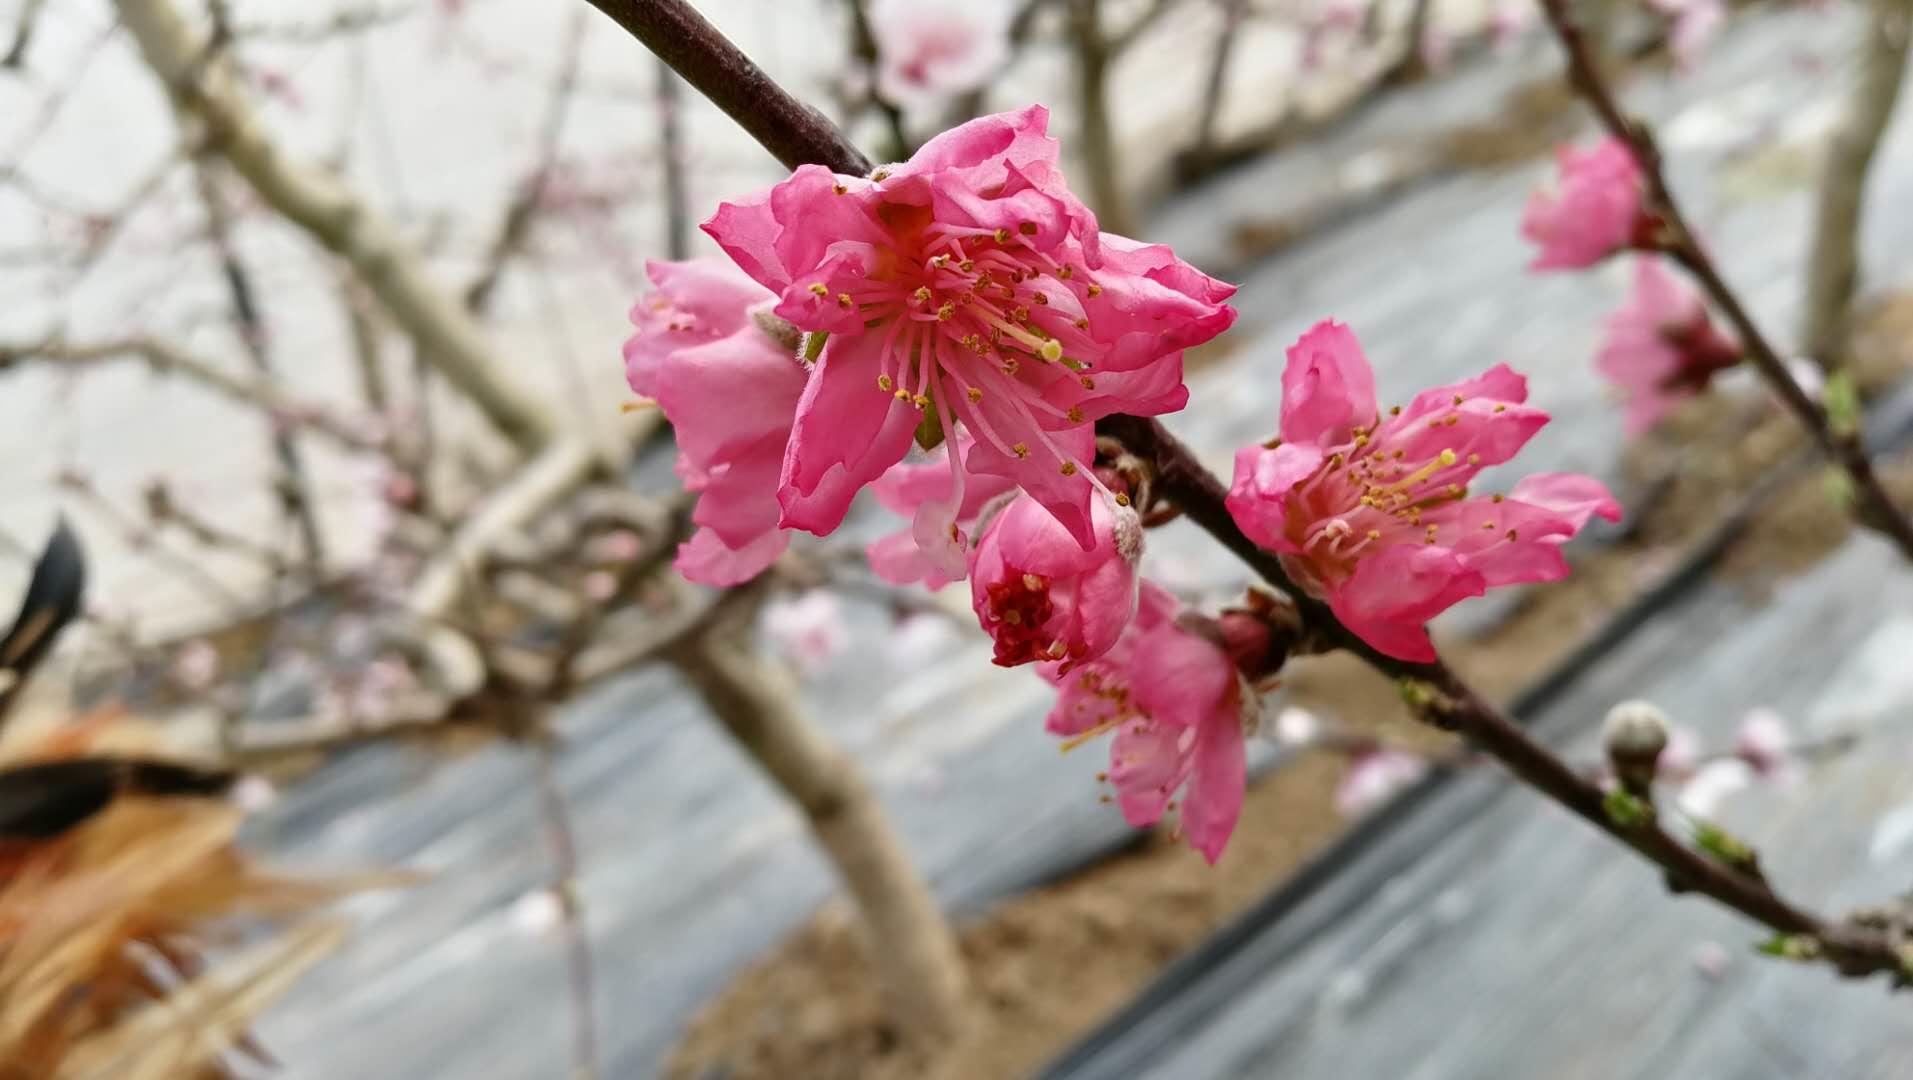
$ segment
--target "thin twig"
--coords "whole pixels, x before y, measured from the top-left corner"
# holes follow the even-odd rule
[[[558,902],[566,945],[568,978],[573,1008],[573,1080],[589,1080],[599,1074],[596,1025],[596,1001],[593,956],[581,901],[579,885],[580,866],[574,832],[556,767],[555,736],[548,733],[534,741],[533,749],[540,803],[553,861],[553,880],[551,889]]]
[[[1856,501],[1856,520],[1892,540],[1904,556],[1913,560],[1913,521],[1895,506],[1876,476],[1858,431],[1837,431],[1828,413],[1795,381],[1786,364],[1723,277],[1689,225],[1666,180],[1659,149],[1648,125],[1624,113],[1568,7],[1569,0],[1541,0],[1543,14],[1566,54],[1570,83],[1588,104],[1606,130],[1630,148],[1645,179],[1648,209],[1664,223],[1661,251],[1685,268],[1737,331],[1749,361],[1789,411],[1795,415],[1826,454],[1850,479]]]

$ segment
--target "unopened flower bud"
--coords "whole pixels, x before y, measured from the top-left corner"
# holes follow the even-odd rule
[[[1617,704],[1608,712],[1603,725],[1603,741],[1607,754],[1622,788],[1631,793],[1644,796],[1650,791],[1656,772],[1657,761],[1669,741],[1669,722],[1664,712],[1651,702],[1636,700]]]

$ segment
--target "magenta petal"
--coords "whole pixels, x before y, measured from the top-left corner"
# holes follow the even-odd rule
[[[1524,478],[1516,484],[1510,495],[1510,499],[1547,509],[1566,518],[1570,524],[1569,536],[1579,532],[1594,515],[1612,522],[1620,521],[1622,514],[1621,506],[1601,482],[1589,476],[1570,473],[1536,473]]]
[[[1193,766],[1184,797],[1181,818],[1184,833],[1190,844],[1212,865],[1217,862],[1239,819],[1246,787],[1246,752],[1236,708],[1225,705],[1204,729],[1196,745]]]
[[[1377,410],[1372,370],[1352,332],[1342,323],[1326,321],[1317,324],[1288,349],[1284,375],[1280,432],[1285,442],[1327,445],[1348,441],[1353,427],[1373,427]]]
[[[1430,662],[1437,657],[1424,629],[1425,623],[1463,598],[1482,595],[1486,588],[1480,574],[1469,569],[1457,555],[1439,546],[1394,546],[1377,555],[1360,561],[1352,578],[1332,593],[1329,601],[1337,617],[1368,644],[1393,657],[1416,662]]]
[[[1238,527],[1260,546],[1276,551],[1291,552],[1301,550],[1287,537],[1287,496],[1294,486],[1313,475],[1325,461],[1326,455],[1317,447],[1307,444],[1285,443],[1271,450],[1260,446],[1245,447],[1236,454],[1233,483],[1227,499],[1227,506]]]
[[[857,491],[904,457],[922,414],[875,386],[880,343],[871,335],[831,341],[811,375],[797,408],[797,417],[784,460],[779,497],[784,510],[783,526],[827,535],[839,525]]]
[[[720,203],[717,213],[701,227],[743,271],[773,292],[782,292],[789,284],[790,276],[776,250],[776,240],[780,230],[770,205],[771,192],[767,190],[740,201]]]
[[[689,540],[680,545],[673,566],[688,581],[715,587],[728,587],[744,583],[768,568],[788,545],[789,533],[775,530],[763,534],[741,548],[733,549],[725,545],[715,532],[707,528],[698,530]]]

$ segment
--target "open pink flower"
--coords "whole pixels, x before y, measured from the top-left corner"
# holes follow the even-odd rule
[[[1050,510],[1085,549],[1093,543],[1090,464],[1083,452],[1093,420],[1115,412],[1154,416],[1183,406],[1182,350],[1226,330],[1235,315],[1223,302],[1234,290],[1180,262],[1169,250],[1099,233],[1094,216],[1070,193],[1057,168],[1058,144],[1046,136],[1047,111],[1036,107],[975,119],[928,142],[907,164],[879,169],[867,180],[805,165],[765,195],[721,207],[705,228],[744,270],[778,295],[776,313],[801,329],[829,335],[803,392],[778,485],[783,525],[825,535],[839,526],[854,494],[902,458],[921,427],[928,442],[963,430],[972,440],[964,454],[951,456],[954,508],[939,533],[954,554],[967,545],[952,512],[964,502],[964,473],[1009,477]]]
[[[1014,482],[1004,477],[981,475],[968,477],[957,504],[956,476],[947,461],[947,446],[922,463],[904,462],[893,466],[870,487],[879,502],[892,512],[912,519],[912,525],[871,542],[865,552],[875,575],[897,585],[919,583],[933,590],[966,576],[964,553],[954,549],[940,532],[953,519],[961,534],[968,536],[985,507],[1016,489]],[[958,439],[955,453],[967,450],[968,438]],[[926,541],[919,544],[919,529]]]
[[[1566,145],[1556,148],[1559,177],[1558,191],[1537,190],[1530,197],[1520,226],[1524,237],[1540,246],[1540,252],[1529,268],[1535,270],[1586,268],[1630,246],[1651,251],[1657,220],[1643,210],[1643,177],[1630,149],[1611,135],[1585,151]]]
[[[970,574],[973,607],[981,625],[994,641],[994,663],[1007,667],[1038,661],[1060,661],[1059,673],[1104,654],[1117,642],[1135,610],[1137,591],[1136,565],[1142,548],[1141,525],[1134,511],[1099,498],[1091,504],[1096,543],[1086,552],[1048,511],[1024,494],[1013,501],[991,520],[973,551]]]
[[[678,551],[675,566],[686,579],[720,587],[748,580],[766,568],[787,545],[788,535],[778,526],[777,478],[806,374],[793,355],[757,326],[751,312],[774,301],[766,290],[719,259],[680,262],[652,261],[645,269],[657,289],[634,305],[629,316],[638,330],[623,346],[628,381],[635,392],[655,400],[673,424],[679,451],[677,470],[687,490],[702,492],[692,518],[701,527]]]
[[[1598,369],[1626,396],[1625,426],[1630,435],[1647,430],[1682,401],[1703,391],[1715,374],[1740,362],[1742,351],[1737,342],[1716,329],[1701,298],[1666,270],[1659,258],[1643,257],[1636,259],[1633,291],[1628,301],[1608,319],[1607,334],[1595,361]]]
[[[1135,616],[1115,646],[1104,656],[1063,671],[1064,664],[1046,666],[1044,674],[1059,687],[1059,699],[1046,721],[1049,732],[1066,738],[1065,748],[1114,730],[1108,775],[1125,819],[1136,827],[1150,826],[1175,807],[1174,794],[1181,788],[1181,833],[1212,864],[1218,859],[1240,815],[1246,781],[1245,726],[1252,727],[1255,699],[1226,653],[1211,640],[1177,624],[1178,602],[1162,588],[1144,581]]]
[[[1481,469],[1508,461],[1549,418],[1526,404],[1526,379],[1501,364],[1475,378],[1424,392],[1383,419],[1378,415],[1371,369],[1348,327],[1325,320],[1289,348],[1278,439],[1274,446],[1250,446],[1238,452],[1228,507],[1238,526],[1258,544],[1275,552],[1298,584],[1329,604],[1343,623],[1382,653],[1416,662],[1435,659],[1423,624],[1456,602],[1502,584],[1562,579],[1568,568],[1558,548],[1596,514],[1616,521],[1620,509],[1599,481],[1577,474],[1537,474],[1526,477],[1508,494],[1468,498],[1467,486]]]
[[[873,0],[867,14],[878,54],[877,89],[886,101],[906,107],[928,104],[981,87],[1009,58],[1009,30],[1015,14],[1008,0]]]

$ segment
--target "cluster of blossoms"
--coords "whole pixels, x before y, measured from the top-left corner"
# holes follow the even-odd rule
[[[1530,268],[1538,271],[1587,269],[1622,251],[1637,251],[1632,295],[1609,319],[1596,366],[1623,395],[1627,433],[1634,435],[1649,429],[1680,403],[1704,391],[1716,374],[1740,363],[1743,353],[1740,343],[1716,327],[1701,297],[1668,271],[1659,253],[1666,243],[1666,224],[1646,205],[1644,178],[1631,150],[1620,140],[1609,136],[1587,150],[1561,146],[1556,154],[1560,177],[1557,190],[1534,192],[1521,222],[1522,233],[1540,249]]]
[[[1183,352],[1230,327],[1232,287],[1196,271],[1167,249],[1104,233],[1063,181],[1042,107],[975,119],[927,143],[910,161],[855,178],[806,165],[764,194],[721,205],[705,228],[731,260],[651,264],[654,291],[634,306],[626,359],[631,388],[656,402],[677,429],[680,479],[700,496],[675,566],[689,580],[726,587],[767,569],[797,531],[832,534],[862,489],[911,523],[867,548],[878,577],[935,588],[967,578],[974,610],[1001,666],[1032,664],[1059,690],[1047,727],[1071,745],[1111,733],[1109,781],[1125,818],[1141,826],[1175,809],[1188,841],[1213,862],[1236,824],[1245,788],[1245,737],[1257,724],[1253,680],[1281,666],[1269,628],[1244,613],[1205,619],[1141,576],[1142,524],[1120,470],[1098,462],[1094,423],[1109,414],[1160,415],[1184,406]],[[1525,404],[1525,382],[1503,366],[1379,417],[1368,364],[1346,328],[1325,322],[1290,350],[1279,442],[1242,451],[1229,507],[1239,525],[1379,651],[1416,660],[1433,657],[1422,622],[1491,586],[1563,576],[1559,546],[1593,515],[1619,513],[1603,488],[1583,476],[1530,476],[1508,496],[1467,497],[1477,471],[1508,460],[1548,417]],[[813,612],[788,612],[794,654],[825,654],[836,645],[809,632]]]

